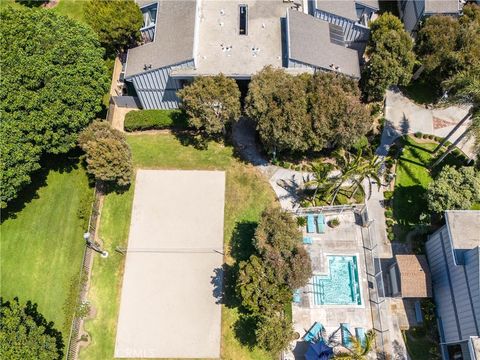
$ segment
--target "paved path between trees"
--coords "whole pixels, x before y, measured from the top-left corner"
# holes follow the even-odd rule
[[[384,156],[388,154],[388,149],[395,139],[405,134],[418,132],[444,137],[453,129],[468,112],[469,108],[454,106],[450,107],[429,109],[423,106],[418,105],[406,97],[398,90],[388,90],[386,96],[384,113],[386,121],[382,135],[380,146],[376,153]],[[474,157],[474,143],[472,138],[461,140],[459,147],[468,157]],[[467,124],[463,124],[451,137],[451,142],[455,141],[467,128]]]

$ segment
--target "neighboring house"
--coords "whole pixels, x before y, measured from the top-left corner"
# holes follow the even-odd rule
[[[392,296],[406,298],[425,298],[432,297],[432,290],[430,274],[426,257],[423,255],[396,255],[394,264],[391,265],[389,269]]]
[[[463,5],[466,1],[458,0],[399,0],[398,5],[401,18],[407,31],[415,33],[418,29],[420,22],[426,17],[439,14],[456,16],[460,15]]]
[[[370,0],[308,1],[297,3],[274,0],[265,1],[259,0],[229,1],[205,0],[160,1],[137,0],[144,16],[144,24],[141,30],[144,44],[128,51],[121,78],[127,82],[128,87],[144,109],[169,109],[178,107],[177,91],[197,76],[223,74],[238,80],[248,80],[265,66],[270,65],[277,68],[284,68],[291,73],[312,72],[317,70],[338,72],[359,79],[361,62],[369,32],[367,22],[371,20],[378,8],[378,2]]]
[[[480,211],[447,211],[445,214],[446,224],[430,236],[426,244],[426,249],[432,280],[433,292],[436,308],[442,354],[444,359],[465,360],[480,360]]]

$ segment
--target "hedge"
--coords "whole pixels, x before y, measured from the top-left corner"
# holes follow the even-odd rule
[[[188,126],[186,115],[181,110],[140,110],[138,111],[132,111],[126,114],[124,125],[125,131],[130,132],[134,131],[151,130],[155,129],[155,130],[171,128],[182,129]]]

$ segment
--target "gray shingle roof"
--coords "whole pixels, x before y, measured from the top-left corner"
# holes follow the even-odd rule
[[[459,0],[425,0],[425,14],[453,14],[459,12]]]
[[[156,69],[170,65],[176,64],[193,59],[194,55],[194,44],[195,22],[196,2],[193,0],[174,1],[170,0],[159,0],[158,4],[156,28],[156,32],[154,41],[138,47],[129,50],[128,54],[125,77],[129,77],[141,73],[145,71],[144,66],[152,64],[151,69]]]
[[[317,0],[316,5],[317,9],[327,12],[349,19],[357,22],[358,18],[355,5],[355,1],[351,0]]]
[[[329,23],[315,18],[309,15],[293,10],[289,10],[287,14],[288,26],[289,58],[293,60],[331,71],[330,64],[341,67],[338,71],[347,75],[355,77],[360,77],[359,57],[357,51],[332,43],[330,37]]]

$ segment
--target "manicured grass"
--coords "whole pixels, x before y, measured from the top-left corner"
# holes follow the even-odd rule
[[[428,186],[432,180],[432,173],[429,169],[429,167],[437,157],[441,155],[441,151],[434,155],[432,152],[438,144],[434,142],[417,142],[410,135],[404,139],[404,149],[397,163],[395,188],[393,204],[394,216],[398,223],[407,229],[419,223],[419,218],[422,213],[428,213],[426,197],[426,193]],[[440,171],[441,167],[447,164],[452,165],[460,165],[461,161],[452,153],[435,169],[435,173]]]
[[[422,360],[431,358],[430,351],[431,348],[437,346],[434,342],[428,338],[424,329],[420,327],[421,328],[413,328],[403,332],[403,335],[407,350],[412,360]]]
[[[24,191],[21,198],[14,202],[10,209],[17,207],[16,211],[10,211],[10,217],[6,219],[1,226],[1,260],[0,264],[1,286],[1,295],[7,298],[18,296],[21,301],[29,300],[38,303],[38,308],[48,321],[54,321],[55,327],[63,333],[64,342],[67,343],[74,308],[68,305],[70,299],[75,299],[77,294],[75,284],[77,284],[84,248],[83,234],[85,229],[85,221],[78,217],[79,208],[87,208],[87,212],[93,198],[93,191],[89,186],[87,177],[82,167],[67,169],[61,166],[61,170],[49,170],[36,174],[33,185]],[[3,217],[8,213],[3,212]]]
[[[207,150],[198,150],[190,146],[184,146],[172,135],[158,134],[156,135],[128,135],[128,142],[132,150],[134,164],[136,168],[225,170],[227,174],[224,234],[226,254],[225,259],[227,266],[233,266],[235,260],[231,255],[230,245],[237,249],[242,244],[249,246],[254,227],[265,207],[274,200],[274,195],[268,183],[253,167],[245,165],[233,157],[233,148],[211,143]],[[123,271],[125,257],[114,251],[117,246],[126,247],[130,220],[134,185],[128,191],[122,194],[113,193],[106,196],[101,219],[100,235],[110,255],[106,260],[96,256],[93,268],[91,288],[89,298],[96,311],[96,318],[86,321],[86,329],[91,337],[91,344],[80,352],[80,359],[113,359],[114,347]],[[236,306],[232,302],[222,307],[222,359],[242,360],[253,359],[257,360],[270,359],[269,355],[255,348],[251,349],[239,342],[234,332],[235,324],[240,315]],[[226,293],[231,289],[231,284],[226,283]]]
[[[85,21],[84,16],[84,5],[86,4],[86,0],[60,0],[57,6],[52,9],[51,11],[70,17],[78,21],[83,23]]]

